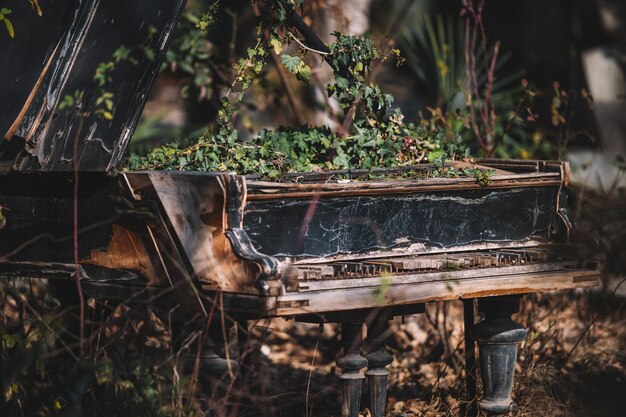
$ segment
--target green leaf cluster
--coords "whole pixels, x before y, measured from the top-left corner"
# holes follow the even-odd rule
[[[184,76],[182,80],[181,96],[186,99],[193,98],[199,101],[209,100],[213,95],[215,74],[209,63],[215,52],[214,44],[209,40],[209,28],[214,24],[219,3],[215,2],[211,5],[206,13],[200,14],[193,12],[186,12],[182,17],[173,36],[161,67],[161,71],[166,71]]]
[[[0,9],[0,22],[3,22],[5,26],[9,36],[12,38],[15,36],[14,29],[12,22],[8,19],[7,15],[11,14],[13,10],[3,7],[1,8]]]
[[[144,157],[133,155],[129,158],[127,168],[131,170],[159,169],[168,170],[226,171],[242,174],[258,174],[270,178],[277,178],[288,173],[344,169],[366,169],[412,165],[428,161],[434,156],[442,160],[457,159],[465,156],[462,146],[448,144],[444,136],[423,125],[402,124],[400,117],[395,117],[396,124],[385,133],[368,127],[357,128],[357,134],[344,138],[340,137],[327,128],[282,128],[275,130],[262,130],[257,137],[245,142],[237,142],[235,137],[225,141],[218,135],[209,135],[201,138],[192,146],[183,149],[174,143],[157,148]]]

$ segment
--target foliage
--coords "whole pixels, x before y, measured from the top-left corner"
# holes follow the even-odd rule
[[[12,39],[15,36],[14,29],[13,25],[11,21],[7,16],[8,15],[12,13],[12,10],[4,7],[3,6],[0,10],[0,19],[4,24],[6,28],[8,34]]]
[[[191,147],[181,148],[174,144],[157,148],[144,159],[133,155],[129,160],[129,169],[162,169],[185,170],[190,166],[195,170],[208,171],[232,171],[242,174],[259,174],[272,178],[276,178],[286,173],[341,169],[368,168],[414,164],[439,156],[451,147],[445,145],[443,136],[431,132],[424,126],[401,125],[396,127],[398,134],[388,139],[380,135],[376,129],[364,129],[358,134],[343,139],[326,128],[284,128],[276,130],[262,130],[257,137],[249,141],[224,143],[215,136],[206,137]]]
[[[74,352],[76,337],[70,330],[76,318],[72,309],[62,307],[59,300],[51,295],[51,288],[35,283],[28,285],[21,279],[10,282],[0,281],[0,298],[3,302],[0,312],[0,413],[4,416],[46,416],[61,415],[84,416],[198,416],[193,404],[183,404],[181,394],[187,390],[186,381],[174,379],[174,362],[163,357],[167,354],[167,337],[157,319],[149,314],[141,315],[125,307],[112,311],[99,304],[92,304],[94,321],[88,323],[93,332],[90,336],[88,353],[81,357]],[[155,343],[159,344],[160,349],[155,348]]]
[[[335,80],[326,88],[330,95],[336,95],[345,110],[358,107],[360,111],[352,116],[355,120],[351,134],[343,137],[324,127],[283,128],[273,131],[263,129],[256,138],[239,143],[237,133],[232,124],[232,118],[237,104],[241,102],[244,92],[263,69],[267,54],[260,35],[255,47],[247,49],[247,55],[234,64],[235,77],[223,101],[214,132],[209,130],[188,147],[181,147],[175,143],[157,148],[145,157],[133,155],[129,158],[128,169],[148,169],[197,170],[204,171],[234,171],[241,174],[260,174],[274,179],[286,173],[338,169],[370,168],[414,164],[424,161],[452,159],[467,156],[467,152],[461,145],[457,131],[442,132],[436,124],[414,126],[403,122],[404,117],[399,110],[391,111],[393,96],[383,93],[376,84],[368,83],[372,62],[383,57],[370,38],[347,36],[335,33],[336,40],[324,57],[335,73]],[[301,57],[283,54],[281,59],[287,70],[306,81],[308,68]],[[283,46],[274,33],[268,37],[270,46],[276,52],[282,51]],[[233,96],[235,88],[242,90]],[[305,48],[301,54],[311,52]]]
[[[219,3],[213,2],[206,13],[200,14],[191,11],[184,13],[177,27],[172,40],[167,50],[161,70],[177,74],[183,77],[182,82],[181,94],[184,99],[195,98],[199,101],[207,100],[212,97],[215,74],[210,65],[210,60],[214,53],[214,45],[209,39],[209,29],[215,21],[217,10]]]
[[[247,57],[242,58],[234,65],[235,77],[223,101],[214,132],[209,130],[186,148],[174,143],[156,149],[144,157],[130,155],[128,169],[158,169],[220,171],[234,171],[241,174],[259,174],[271,178],[276,178],[286,173],[322,170],[386,167],[415,164],[425,161],[435,162],[443,169],[445,159],[457,159],[468,155],[467,150],[461,146],[458,129],[445,132],[436,125],[427,123],[417,126],[403,123],[404,117],[399,110],[392,111],[393,97],[382,92],[379,87],[369,81],[374,60],[388,59],[389,55],[383,57],[370,38],[334,34],[336,41],[328,47],[328,52],[314,51],[322,54],[335,73],[335,80],[326,87],[330,96],[336,96],[341,106],[355,122],[349,135],[339,135],[324,127],[283,128],[273,131],[263,129],[255,139],[239,143],[237,132],[232,125],[233,114],[245,91],[263,69],[267,53],[263,45],[261,33],[266,29],[260,26],[258,43],[247,51]],[[281,60],[288,70],[306,83],[311,71],[301,56],[282,54]],[[277,37],[277,32],[273,29],[267,38],[269,46],[277,53],[282,52],[284,45]],[[305,47],[300,53],[304,55],[312,51]],[[236,87],[242,91],[231,96]],[[390,55],[398,55],[399,51],[393,50]],[[451,173],[452,176],[468,173]],[[355,110],[351,116],[348,109]]]
[[[14,26],[11,20],[6,16],[12,13],[12,9],[5,7],[0,7],[0,22],[3,22],[4,25],[10,38],[15,38],[15,31]],[[33,10],[38,16],[42,16],[42,10],[39,4],[39,0],[27,0]]]
[[[377,85],[369,82],[373,61],[381,58],[381,51],[375,47],[373,40],[367,37],[353,36],[348,36],[335,32],[336,41],[332,44],[326,60],[332,68],[335,75],[334,83],[328,84],[327,89],[329,97],[336,96],[342,108],[347,109],[356,103],[363,103],[363,117],[380,121],[385,120],[393,102],[393,97],[388,94],[384,94]]]
[[[147,34],[144,42],[132,48],[121,45],[112,53],[109,60],[98,63],[95,70],[92,78],[96,87],[94,90],[94,99],[88,103],[86,108],[93,111],[98,116],[106,120],[112,120],[114,116],[114,95],[110,90],[114,82],[113,74],[120,64],[125,63],[136,66],[139,62],[138,55],[149,60],[155,60],[155,52],[148,46],[156,34],[156,28],[150,26],[147,30]],[[64,96],[59,105],[59,109],[63,109],[76,107],[81,104],[82,100],[85,95],[84,91],[75,90],[75,91]]]
[[[475,38],[481,39],[482,34],[472,18],[460,19],[424,16],[412,13],[401,31],[399,41],[411,70],[419,80],[421,88],[431,92],[431,105],[443,114],[454,114],[463,119],[466,130],[462,137],[475,154],[481,152],[508,158],[517,157],[530,157],[531,153],[522,154],[522,150],[533,149],[532,130],[520,112],[529,110],[532,99],[532,92],[522,77],[523,71],[516,71],[501,77],[496,77],[510,58],[510,54],[500,53],[497,43],[492,49],[482,42],[476,42]],[[550,156],[550,153],[539,152],[538,156]]]
[[[420,88],[430,92],[432,96],[433,105],[447,111],[454,112],[467,110],[468,97],[465,88],[466,82],[465,51],[466,21],[452,17],[434,16],[411,13],[401,30],[398,41],[406,58],[408,66],[420,82]],[[494,103],[499,113],[511,108],[511,97],[518,94],[517,85],[522,77],[524,71],[517,71],[502,78],[498,77],[493,84]],[[490,61],[493,56],[489,54],[484,55],[480,47],[470,53],[475,56],[477,73],[476,78],[479,85],[483,87],[487,79],[485,61]],[[510,59],[511,55],[503,53],[496,60],[495,71],[500,70]]]

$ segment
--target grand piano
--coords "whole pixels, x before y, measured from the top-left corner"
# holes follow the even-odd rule
[[[388,320],[395,316],[422,313],[426,303],[463,299],[469,400],[476,398],[474,344],[478,343],[483,390],[479,403],[483,411],[496,414],[508,411],[518,342],[523,340],[527,331],[511,320],[522,294],[596,286],[600,275],[592,255],[599,249],[595,239],[579,231],[567,207],[568,163],[556,161],[524,161],[489,159],[452,162],[453,166],[495,171],[489,184],[481,184],[474,178],[427,178],[422,174],[434,168],[426,164],[401,168],[292,174],[277,181],[223,172],[123,171],[123,158],[183,6],[183,0],[142,2],[50,0],[44,7],[45,19],[28,12],[14,22],[39,28],[0,45],[0,141],[0,277],[44,278],[54,282],[79,282],[83,296],[113,302],[157,305],[168,311],[175,305],[181,311],[180,331],[199,332],[224,325],[213,313],[218,299],[228,325],[236,325],[244,335],[248,319],[283,317],[314,323],[340,322],[343,352],[337,363],[341,371],[344,416],[358,416],[363,382],[368,381],[373,417],[385,415],[387,375],[392,358],[385,348]],[[235,363],[216,354],[216,339],[227,333],[221,329],[202,339],[201,370],[215,386],[237,368]],[[134,62],[122,62],[109,73],[114,82],[104,84],[94,76],[100,63],[113,57],[120,44],[137,53]],[[98,102],[103,90],[111,94],[114,112],[106,118]],[[360,355],[365,323],[370,352]],[[187,369],[198,359],[192,348],[182,368]],[[476,309],[484,314],[484,320],[475,324]]]

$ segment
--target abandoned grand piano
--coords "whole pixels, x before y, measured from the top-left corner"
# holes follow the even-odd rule
[[[423,312],[424,303],[464,299],[469,396],[475,398],[473,344],[478,341],[483,387],[480,408],[495,414],[509,409],[517,345],[527,332],[509,318],[517,309],[520,294],[597,286],[599,271],[590,260],[596,242],[578,230],[566,206],[568,163],[553,161],[476,160],[476,167],[496,170],[489,184],[481,185],[473,178],[422,178],[429,165],[391,169],[293,174],[279,182],[228,173],[154,171],[124,173],[120,165],[184,2],[180,0],[147,2],[101,1],[81,2],[53,0],[45,20],[29,13],[18,22],[41,28],[0,46],[0,134],[0,207],[4,219],[0,234],[0,276],[74,281],[78,275],[84,296],[121,302],[179,305],[189,332],[204,328],[219,295],[229,322],[237,323],[244,332],[247,319],[285,317],[315,323],[340,322],[343,354],[337,361],[344,393],[344,414],[358,416],[363,380],[367,378],[372,401],[370,407],[373,417],[385,415],[387,367],[393,359],[385,349],[386,323],[393,316]],[[115,117],[105,118],[91,107],[101,88],[92,77],[98,63],[110,57],[120,45],[140,45],[156,52],[151,60],[146,53],[137,64],[124,63],[114,70],[116,83],[107,86],[115,102]],[[208,338],[201,359],[205,373],[221,377],[231,364],[215,354],[214,342]],[[364,358],[359,351],[364,322],[373,347]],[[485,320],[474,324],[475,298]],[[70,106],[63,99],[77,91],[82,92]]]

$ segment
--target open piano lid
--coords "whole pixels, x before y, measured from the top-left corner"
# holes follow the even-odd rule
[[[161,0],[139,1],[115,0],[49,0],[41,3],[41,17],[24,0],[7,0],[2,6],[11,9],[10,19],[15,29],[15,36],[12,40],[3,29],[0,33],[0,173],[11,170],[27,172],[56,171],[85,171],[114,173],[118,169],[140,116],[170,39],[186,0]]]

